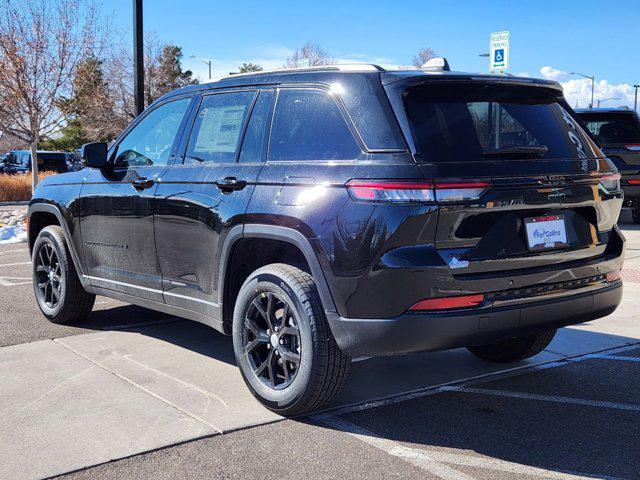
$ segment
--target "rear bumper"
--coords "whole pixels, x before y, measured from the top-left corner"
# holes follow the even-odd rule
[[[613,312],[621,301],[623,283],[619,281],[606,287],[556,298],[500,307],[464,310],[442,313],[408,313],[390,319],[350,319],[330,316],[329,321],[334,337],[342,350],[354,356],[367,355],[376,356],[435,350],[490,343],[551,328],[556,328],[600,318]]]

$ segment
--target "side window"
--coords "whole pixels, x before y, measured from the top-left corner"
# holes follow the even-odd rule
[[[269,160],[311,160],[354,159],[362,152],[347,125],[335,101],[328,93],[318,90],[292,90],[284,89],[279,92],[273,124],[269,148]]]
[[[270,121],[271,109],[274,93],[273,91],[261,91],[252,111],[242,145],[241,153],[239,158],[240,162],[259,162],[263,160],[262,156],[265,146],[269,121]]]
[[[198,111],[190,138],[186,154],[186,161],[190,163],[197,162],[209,162],[224,163],[235,162],[245,121],[256,94],[256,92],[245,92],[224,93],[208,95],[204,97]]]
[[[172,147],[184,115],[191,100],[189,97],[169,102],[158,107],[143,118],[126,136],[117,146],[115,166],[120,167],[161,166],[167,164],[170,157]]]

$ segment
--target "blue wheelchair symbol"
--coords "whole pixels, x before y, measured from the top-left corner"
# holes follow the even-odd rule
[[[504,61],[504,49],[496,49],[494,52],[494,63],[503,63]]]

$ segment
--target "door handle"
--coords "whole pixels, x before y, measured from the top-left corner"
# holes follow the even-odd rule
[[[135,180],[131,182],[132,186],[137,190],[143,190],[152,187],[154,184],[154,180],[150,179],[147,179],[146,177],[142,177],[140,178]]]
[[[217,187],[222,191],[228,193],[232,191],[241,190],[247,186],[247,182],[243,180],[238,180],[234,177],[227,177],[222,180],[216,182]]]

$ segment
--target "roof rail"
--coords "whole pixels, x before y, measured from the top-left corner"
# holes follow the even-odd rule
[[[264,74],[285,73],[289,73],[324,71],[358,72],[372,72],[377,71],[382,72],[387,71],[382,67],[374,64],[358,63],[351,64],[339,64],[305,67],[285,68],[243,73],[231,73],[227,75],[216,77],[210,80],[201,83],[211,83],[220,81],[225,79],[232,78],[250,76],[255,76]]]

